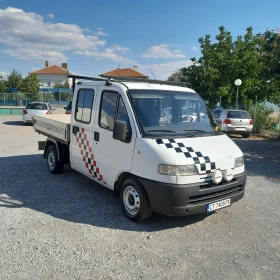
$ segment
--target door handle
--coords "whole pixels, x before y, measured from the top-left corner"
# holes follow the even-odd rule
[[[77,134],[79,131],[79,127],[75,126],[73,126],[72,129],[73,134]]]
[[[94,140],[98,142],[99,142],[100,134],[99,132],[94,132]]]

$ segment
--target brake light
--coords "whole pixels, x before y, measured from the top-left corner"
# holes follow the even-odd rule
[[[227,119],[225,119],[223,123],[224,124],[231,124],[231,120]]]
[[[27,110],[25,108],[24,113],[24,114],[28,114]]]
[[[250,125],[253,125],[253,121],[251,119],[250,121]]]
[[[46,113],[46,114],[50,114],[50,113],[49,109]]]
[[[66,111],[66,114],[71,114],[71,111]]]

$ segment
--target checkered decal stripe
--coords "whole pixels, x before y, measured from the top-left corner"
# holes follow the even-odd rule
[[[80,149],[80,153],[85,164],[85,166],[88,170],[89,174],[93,177],[97,179],[105,184],[107,184],[104,180],[102,174],[101,176],[100,171],[94,158],[94,154],[92,153],[92,149],[89,145],[89,141],[87,140],[87,136],[84,132],[84,128],[82,128],[80,133],[78,131],[76,135],[75,133],[76,141],[78,144]]]
[[[36,121],[36,125],[38,125],[53,131],[63,134],[65,133],[65,129],[49,124],[41,121]]]
[[[212,162],[208,156],[203,156],[201,152],[197,151],[194,151],[192,147],[187,147],[181,142],[175,140],[177,139],[156,139],[157,144],[161,146],[163,146],[168,149],[173,149],[178,153],[180,153],[186,157],[192,159],[194,163],[197,167],[199,171],[200,175],[202,173],[209,173],[213,172],[216,168],[216,166],[215,162]]]

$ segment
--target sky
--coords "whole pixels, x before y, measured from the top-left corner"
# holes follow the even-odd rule
[[[247,27],[252,26],[254,33],[264,32],[267,28],[275,30],[280,27],[279,15],[280,7],[280,0],[149,0],[121,0],[117,1],[75,0],[0,0],[0,75],[5,76],[13,69],[20,71],[23,76],[38,69],[44,68],[45,61],[49,61],[49,65],[67,62],[69,71],[78,74],[94,76],[119,68],[131,68],[136,65],[139,71],[153,79],[166,79],[178,69],[191,65],[190,58],[195,57],[200,57],[200,47],[197,39],[210,33],[213,42],[218,32],[218,27],[223,25],[227,31],[231,32],[234,39],[239,35],[244,35]]]

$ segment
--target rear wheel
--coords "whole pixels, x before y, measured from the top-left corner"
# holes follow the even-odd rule
[[[52,145],[48,147],[47,154],[47,166],[50,172],[54,174],[58,174],[63,172],[64,165],[63,164],[63,163],[58,161],[58,157],[56,147],[53,145]]]
[[[152,215],[152,211],[147,194],[145,190],[141,184],[135,179],[126,179],[122,185],[120,191],[120,199],[122,208],[126,216],[133,221],[137,222],[141,222],[146,220]]]
[[[250,137],[250,133],[245,133],[241,135],[243,136],[241,137],[245,138],[249,138]]]

